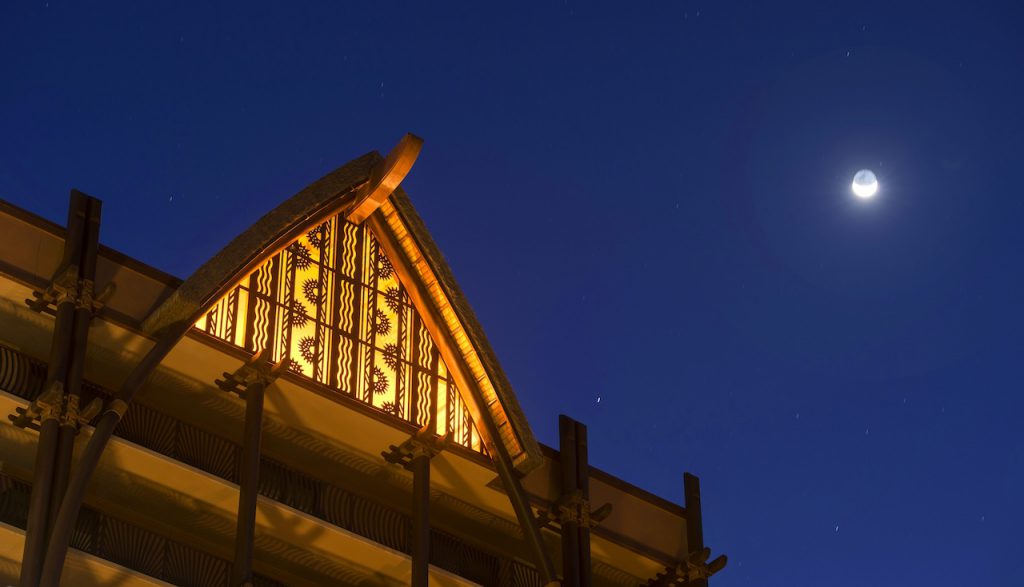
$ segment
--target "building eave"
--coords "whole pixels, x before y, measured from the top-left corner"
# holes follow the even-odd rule
[[[384,247],[390,239],[399,250],[391,254],[401,254],[408,263],[409,279],[422,285],[450,340],[456,348],[457,357],[468,369],[471,381],[480,395],[473,403],[482,412],[474,418],[490,417],[493,421],[518,471],[524,474],[541,465],[543,459],[540,447],[521,408],[514,392],[477,318],[454,276],[448,264],[404,190],[397,188],[370,221],[376,233],[387,232],[391,238],[381,238]]]

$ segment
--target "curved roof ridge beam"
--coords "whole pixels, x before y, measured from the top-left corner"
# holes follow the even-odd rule
[[[376,152],[368,153],[333,171],[305,188],[266,214],[200,267],[170,296],[145,319],[141,328],[146,334],[158,337],[171,326],[194,323],[209,308],[241,280],[311,227],[347,210],[350,218],[354,212],[371,213],[389,196],[409,172],[420,151],[422,139],[408,133],[385,159]]]
[[[411,169],[418,157],[423,145],[423,140],[415,135],[407,133],[389,154],[386,159],[375,166],[368,182],[361,188],[346,216],[347,220],[356,224],[360,224],[383,204],[386,199],[395,191]]]

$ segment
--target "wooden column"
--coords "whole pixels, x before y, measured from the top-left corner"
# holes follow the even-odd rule
[[[253,584],[252,565],[254,546],[255,520],[258,493],[259,473],[261,450],[261,437],[265,382],[260,379],[247,387],[245,391],[246,406],[239,489],[239,503],[237,512],[235,550],[231,585],[237,587]]]
[[[412,554],[411,585],[415,587],[427,587],[429,583],[430,543],[430,460],[447,446],[447,437],[439,438],[433,435],[434,424],[428,424],[399,446],[392,445],[381,454],[387,462],[401,466],[413,474],[411,556]]]
[[[561,528],[563,563],[563,584],[567,587],[589,587],[592,583],[590,547],[589,469],[586,426],[564,415],[559,418],[561,478]]]
[[[43,312],[54,306],[55,321],[48,365],[47,377],[42,393],[27,410],[19,410],[19,416],[12,417],[16,425],[34,427],[34,420],[38,417],[40,434],[34,470],[20,580],[24,586],[39,584],[48,536],[66,487],[69,474],[74,440],[78,424],[77,400],[88,332],[88,320],[92,314],[92,291],[98,247],[100,201],[72,189],[63,257],[58,269],[46,291],[34,292],[35,300],[25,300],[33,310]],[[78,316],[78,309],[86,309],[86,318],[81,325]],[[73,386],[75,394],[73,401],[68,393]]]
[[[427,587],[429,583],[430,539],[429,504],[430,480],[430,456],[424,452],[413,457],[410,466],[413,476],[413,509],[412,532],[412,575],[411,586],[416,587]]]
[[[64,497],[69,479],[75,438],[79,430],[81,388],[83,382],[90,324],[95,313],[94,298],[94,286],[98,256],[100,219],[102,202],[73,190],[73,196],[86,200],[83,239],[77,291],[64,394],[63,409],[60,420],[60,430],[54,468],[54,473],[48,515],[47,534],[53,528],[61,502]]]
[[[252,565],[254,556],[255,522],[259,483],[263,410],[266,388],[274,382],[285,367],[285,360],[273,365],[269,363],[275,337],[271,334],[268,339],[266,348],[233,373],[224,373],[224,379],[214,381],[219,388],[230,393],[235,393],[245,401],[245,414],[239,478],[239,499],[236,520],[236,530],[234,555],[230,583],[232,587],[252,586],[253,580]]]
[[[687,549],[692,557],[704,550],[704,545],[699,478],[689,473],[684,473],[684,503],[686,514],[686,527]],[[690,583],[696,587],[707,587],[708,583],[707,578],[697,578]]]
[[[40,433],[35,464],[28,516],[20,579],[20,584],[24,587],[30,587],[38,584],[46,545],[47,514],[59,433],[59,422],[57,418],[44,416],[40,424]]]

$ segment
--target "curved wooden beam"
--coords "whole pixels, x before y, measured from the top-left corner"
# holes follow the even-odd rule
[[[146,334],[157,337],[173,326],[185,323],[192,325],[208,307],[217,301],[246,276],[306,231],[342,211],[346,203],[350,203],[358,188],[367,182],[373,169],[383,159],[373,151],[328,174],[305,188],[269,212],[233,240],[192,274],[181,286],[145,319],[141,328]]]
[[[145,333],[157,337],[171,326],[182,323],[193,324],[204,311],[223,296],[242,279],[305,232],[335,215],[347,211],[348,220],[359,222],[375,210],[398,186],[408,173],[419,154],[423,141],[414,135],[406,134],[386,158],[371,152],[330,173],[302,190],[265,215],[197,270],[144,321],[142,328]]]
[[[372,214],[395,190],[404,179],[417,159],[423,144],[423,140],[410,133],[404,136],[398,144],[389,154],[385,160],[376,166],[369,181],[361,189],[346,217],[348,221],[359,224]]]

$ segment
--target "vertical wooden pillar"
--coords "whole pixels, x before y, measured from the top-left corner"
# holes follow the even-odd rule
[[[430,455],[423,452],[413,456],[409,467],[413,474],[413,509],[412,532],[412,579],[411,583],[413,587],[428,587],[430,555],[429,551],[430,537],[429,507],[430,477]]]
[[[47,521],[47,535],[53,527],[60,505],[66,490],[70,474],[75,437],[77,433],[76,423],[71,422],[69,418],[60,418],[57,446],[55,452]]]
[[[57,447],[59,432],[59,422],[57,417],[44,417],[40,424],[40,432],[31,492],[20,580],[21,587],[30,587],[38,584],[46,545],[47,513],[54,469],[53,465]]]
[[[98,256],[100,222],[102,202],[73,190],[73,197],[85,198],[86,202],[82,247],[76,300],[65,384],[65,392],[53,481],[48,516],[48,532],[53,527],[68,484],[75,438],[79,428],[79,408],[86,358],[89,329],[94,313],[94,286]]]
[[[559,418],[560,444],[562,520],[561,522],[564,586],[589,587],[592,582],[590,547],[589,464],[586,426],[562,414]]]
[[[35,310],[42,310],[53,302],[56,316],[46,379],[41,396],[35,400],[33,407],[38,412],[40,433],[34,470],[20,580],[23,587],[39,584],[48,535],[66,487],[70,469],[74,437],[77,432],[77,388],[80,384],[88,331],[88,318],[81,327],[76,325],[77,310],[87,306],[87,317],[92,318],[92,286],[95,274],[101,202],[73,189],[70,198],[67,230],[62,261],[48,289],[28,304]],[[78,372],[75,400],[71,402],[68,390]]]
[[[245,393],[246,408],[239,489],[240,488],[236,527],[235,552],[231,583],[232,587],[238,587],[252,584],[252,562],[254,547],[255,517],[258,494],[259,472],[261,449],[261,436],[265,381],[257,380],[247,387]]]
[[[570,499],[578,493],[578,484],[576,472],[576,456],[577,446],[575,421],[564,415],[559,415],[561,487],[561,497],[563,501]],[[576,519],[563,519],[561,523],[562,554],[563,568],[563,586],[568,587],[578,587],[582,585],[580,574],[580,546],[578,529],[579,525]]]
[[[587,431],[586,426],[579,422],[575,422],[577,447],[576,452],[576,464],[577,486],[581,494],[582,500],[581,514],[586,514],[583,524],[579,526],[578,530],[580,549],[579,553],[580,561],[580,584],[584,587],[592,587],[592,575],[590,537],[591,528],[590,523],[589,465]]]
[[[686,515],[686,527],[687,549],[690,554],[697,553],[703,550],[704,546],[699,478],[689,473],[684,473],[684,503]],[[696,587],[707,587],[708,583],[707,579],[699,578],[691,583]]]
[[[411,472],[413,476],[412,499],[411,566],[411,586],[416,587],[427,587],[429,583],[430,543],[430,460],[447,446],[448,437],[438,438],[433,436],[434,424],[429,422],[414,435],[398,446],[392,445],[381,454],[387,462],[398,465]]]

